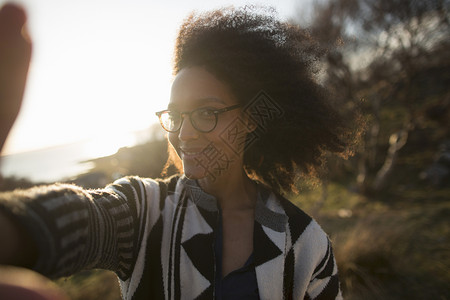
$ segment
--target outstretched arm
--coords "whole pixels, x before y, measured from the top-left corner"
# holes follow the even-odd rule
[[[144,234],[144,229],[150,220],[155,220],[159,215],[159,183],[149,179],[144,180],[136,177],[130,177],[119,180],[103,189],[93,190],[86,190],[70,184],[56,184],[45,186],[40,186],[25,190],[18,190],[0,194],[0,210],[14,217],[10,221],[15,220],[23,227],[35,243],[38,254],[32,267],[36,271],[52,278],[67,276],[84,269],[100,268],[114,271],[122,280],[126,280],[131,274]],[[0,227],[0,242],[4,243],[8,237]],[[12,257],[16,262],[19,258],[28,260],[30,252],[20,257]],[[23,240],[17,243],[15,248],[20,250]],[[20,227],[15,227],[15,234],[21,234]]]

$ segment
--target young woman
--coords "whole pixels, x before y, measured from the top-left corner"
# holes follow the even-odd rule
[[[100,190],[84,190],[73,185],[55,184],[0,195],[0,223],[4,224],[0,234],[17,238],[3,252],[2,262],[26,265],[51,278],[68,275],[83,269],[102,268],[114,271],[120,279],[123,299],[341,299],[336,265],[329,239],[316,222],[281,195],[293,191],[298,173],[310,174],[320,166],[326,152],[345,154],[348,128],[329,104],[326,94],[313,78],[313,64],[320,52],[308,35],[297,27],[278,21],[272,12],[247,7],[242,9],[229,8],[189,16],[180,29],[175,48],[174,77],[168,109],[157,113],[163,127],[167,131],[174,162],[181,161],[183,174],[164,179],[126,177]]]

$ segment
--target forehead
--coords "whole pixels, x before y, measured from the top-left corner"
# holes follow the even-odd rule
[[[196,107],[211,103],[222,104],[223,106],[237,104],[237,101],[231,92],[227,84],[219,80],[213,75],[201,67],[192,67],[182,69],[177,75],[172,85],[169,107],[176,107],[182,109],[196,108]]]

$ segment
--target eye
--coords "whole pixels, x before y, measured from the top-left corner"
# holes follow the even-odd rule
[[[210,108],[201,108],[203,109],[198,109],[195,113],[196,116],[200,118],[207,119],[214,118],[215,116],[215,111],[217,110]]]

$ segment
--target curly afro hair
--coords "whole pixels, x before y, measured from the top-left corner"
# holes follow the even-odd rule
[[[274,117],[267,121],[262,129],[254,133],[258,136],[244,152],[244,166],[248,174],[267,184],[278,193],[296,191],[295,186],[298,175],[316,175],[323,164],[325,154],[330,152],[346,156],[351,129],[330,104],[331,99],[316,79],[316,64],[324,52],[306,31],[294,25],[279,21],[275,9],[250,6],[237,9],[230,7],[203,13],[193,13],[183,21],[176,41],[173,72],[175,76],[183,68],[198,66],[202,67],[228,85],[236,98],[244,105],[249,105],[262,90],[280,110],[282,117]]]

